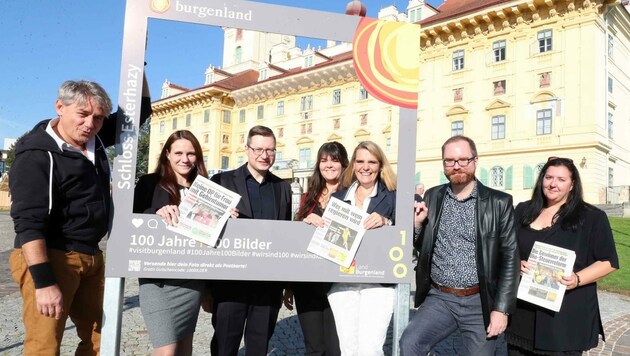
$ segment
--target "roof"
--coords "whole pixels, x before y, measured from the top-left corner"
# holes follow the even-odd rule
[[[456,17],[477,11],[481,9],[502,3],[513,1],[514,0],[447,0],[438,7],[438,13],[419,22],[418,23],[423,26],[447,20]]]

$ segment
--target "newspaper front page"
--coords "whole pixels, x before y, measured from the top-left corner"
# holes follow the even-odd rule
[[[180,216],[178,226],[168,226],[168,229],[210,246],[215,247],[219,238],[223,228],[231,214],[231,210],[236,207],[241,198],[239,194],[230,191],[202,176],[198,175],[185,196],[182,200],[179,206]]]
[[[361,241],[365,232],[363,225],[364,220],[368,215],[360,209],[345,203],[338,199],[333,197],[329,202],[322,217],[325,223],[325,227],[317,228],[306,251],[313,253],[340,265],[346,268],[350,267],[358,249]]]
[[[520,282],[517,297],[521,299],[554,311],[559,312],[566,289],[566,286],[558,281],[564,276],[571,275],[576,256],[574,251],[537,241],[533,247],[528,260],[531,269],[529,273],[523,275]]]

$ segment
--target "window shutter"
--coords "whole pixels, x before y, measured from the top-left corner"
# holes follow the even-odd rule
[[[440,177],[440,181],[439,179],[440,184],[443,184],[448,183],[448,179],[447,178],[443,172],[441,172],[439,173]]]
[[[525,165],[523,169],[523,188],[526,189],[532,189],[534,184],[533,183],[533,170],[531,166]]]
[[[512,183],[513,171],[513,167],[511,166],[508,168],[507,169],[505,175],[505,190],[512,190]]]
[[[484,185],[488,185],[488,172],[486,169],[482,168],[481,167],[480,174],[480,180]]]

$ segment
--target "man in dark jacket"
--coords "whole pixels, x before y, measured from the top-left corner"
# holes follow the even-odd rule
[[[248,281],[213,281],[211,289],[214,301],[212,323],[215,331],[212,339],[211,350],[213,356],[237,356],[244,330],[247,356],[267,355],[268,342],[273,334],[282,299],[283,282]],[[211,180],[232,191],[242,195],[238,204],[239,218],[278,220],[291,220],[291,188],[289,184],[268,171],[275,163],[276,141],[272,130],[264,126],[254,126],[249,132],[245,148],[249,162],[234,170],[220,173],[212,176]]]
[[[447,140],[442,147],[443,170],[450,183],[427,190],[424,202],[416,203],[415,216],[415,246],[419,253],[416,275],[417,290],[415,304],[419,308],[404,332],[400,342],[402,356],[426,355],[433,346],[456,330],[460,330],[467,355],[494,355],[496,337],[506,329],[509,314],[515,308],[518,277],[520,267],[515,233],[512,197],[508,194],[485,187],[474,176],[478,160],[475,143],[466,136],[454,136]]]
[[[106,92],[96,83],[85,81],[67,81],[60,86],[55,107],[58,118],[40,122],[15,145],[15,159],[9,174],[9,182],[13,201],[11,209],[16,235],[14,250],[10,258],[13,279],[19,284],[23,302],[23,321],[25,326],[24,355],[58,355],[68,315],[73,322],[81,341],[76,350],[77,355],[94,355],[99,353],[104,281],[104,261],[98,243],[107,232],[111,200],[110,195],[110,171],[105,147],[114,144],[117,121],[116,114],[109,115],[113,106]],[[148,87],[145,82],[142,117],[144,122],[150,113],[150,100],[148,96]]]

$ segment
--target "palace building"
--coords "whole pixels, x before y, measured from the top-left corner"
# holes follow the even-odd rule
[[[402,14],[393,5],[378,12],[381,19],[412,22],[421,25],[420,52],[420,86],[417,125],[416,179],[429,187],[446,182],[442,171],[440,146],[450,136],[463,133],[476,141],[480,155],[477,176],[484,184],[511,193],[517,202],[529,199],[539,170],[550,155],[571,158],[579,168],[587,202],[598,203],[629,201],[630,177],[630,72],[623,69],[630,68],[630,14],[624,4],[608,1],[537,0],[521,1],[489,0],[449,0],[436,8],[419,0],[411,0]],[[313,166],[319,145],[334,140],[341,142],[351,152],[358,142],[369,139],[381,145],[394,165],[396,161],[399,108],[372,98],[360,85],[353,68],[351,44],[331,41],[322,49],[296,47],[295,37],[229,28],[225,28],[222,68],[211,66],[205,70],[205,85],[191,90],[166,81],[163,86],[162,97],[153,103],[149,159],[151,172],[163,143],[173,130],[190,129],[202,143],[207,167],[216,169],[233,169],[246,162],[244,147],[249,128],[259,124],[271,127],[276,134],[278,151],[275,172],[286,179],[297,180],[304,186]]]

